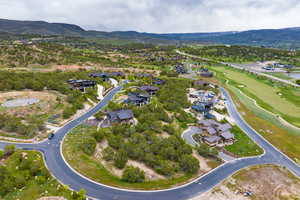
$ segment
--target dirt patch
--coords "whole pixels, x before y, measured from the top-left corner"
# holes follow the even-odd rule
[[[263,166],[255,167],[243,170],[239,172],[232,177],[227,179],[219,186],[214,189],[192,199],[193,200],[214,200],[218,199],[223,200],[246,200],[250,199],[269,200],[296,199],[300,199],[300,179],[298,179],[285,169],[279,167],[273,166]],[[245,196],[245,192],[250,192],[253,194],[247,197]]]
[[[93,68],[89,66],[70,65],[58,65],[56,66],[55,66],[51,69],[54,70],[68,71],[72,71],[85,70],[90,70]]]
[[[104,161],[103,158],[102,152],[107,146],[108,148],[108,142],[105,140],[98,144],[97,143],[96,150],[94,156],[100,163],[113,174],[116,176],[121,177],[123,173],[123,169],[119,169],[113,166],[112,163]],[[145,176],[147,180],[154,180],[161,179],[165,179],[165,177],[156,173],[155,171],[148,167],[144,164],[143,163],[132,160],[128,160],[127,165],[127,166],[129,165],[140,168],[142,170],[145,172]]]
[[[52,196],[54,197],[43,197],[36,200],[68,200],[63,197],[56,197]]]
[[[29,91],[16,91],[0,93],[0,104],[10,100],[21,99],[31,98],[40,100],[36,103],[31,105],[26,106],[22,106],[11,108],[5,108],[1,109],[0,113],[5,113],[13,116],[25,118],[29,116],[37,115],[41,115],[53,111],[56,104],[59,103],[59,97],[62,101],[64,98],[64,96],[59,94],[56,92],[43,92],[33,91],[27,90]]]
[[[133,160],[128,160],[127,166],[128,165],[129,165],[140,168],[142,170],[145,172],[145,176],[147,180],[151,180],[166,179],[164,176],[160,175],[150,168],[148,167],[143,163],[138,162]]]
[[[193,156],[199,160],[200,166],[200,170],[203,172],[207,172],[211,170],[212,168],[207,164],[209,161],[210,160],[206,159],[198,154],[194,149],[193,154]]]

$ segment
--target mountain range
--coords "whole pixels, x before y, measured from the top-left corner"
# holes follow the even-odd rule
[[[277,29],[266,29],[243,31],[217,32],[203,33],[170,33],[164,34],[148,33],[144,33],[133,31],[116,31],[110,32],[86,30],[77,25],[61,23],[50,23],[43,21],[23,21],[0,19],[0,32],[15,34],[27,34],[50,35],[79,36],[77,37],[90,37],[103,38],[116,39],[131,40],[141,42],[172,43],[201,43],[224,44],[252,45],[257,46],[283,47],[288,48],[300,48],[300,27]]]

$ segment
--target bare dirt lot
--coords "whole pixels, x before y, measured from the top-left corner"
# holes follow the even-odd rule
[[[18,117],[26,118],[30,116],[37,115],[41,115],[43,114],[52,112],[55,108],[58,103],[64,99],[64,96],[56,92],[48,91],[36,92],[38,91],[23,90],[25,91],[21,91],[1,92],[0,95],[0,105],[8,100],[28,98],[34,98],[39,100],[40,101],[36,103],[31,105],[26,106],[22,106],[10,108],[1,107],[0,112]]]
[[[300,179],[298,179],[286,170],[279,167],[266,165],[266,166],[253,167],[248,169],[243,170],[234,175],[223,182],[223,183],[212,190],[192,199],[193,200],[246,200],[250,199],[263,200],[283,200],[287,199],[300,200]],[[245,196],[244,193],[246,192],[250,192],[253,194],[250,196]]]

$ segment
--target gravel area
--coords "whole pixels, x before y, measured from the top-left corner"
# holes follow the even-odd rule
[[[39,102],[41,100],[34,98],[19,98],[21,99],[9,100],[7,101],[2,104],[3,107],[13,107],[26,106],[34,104]]]

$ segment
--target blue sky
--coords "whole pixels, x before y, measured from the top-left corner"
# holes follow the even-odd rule
[[[47,1],[37,0],[0,0],[0,18],[14,19],[19,20],[42,20],[52,22],[56,22],[71,23],[79,25],[87,29],[110,31],[115,30],[134,30],[144,32],[166,33],[171,32],[193,32],[236,31],[253,29],[272,28],[295,27],[300,25],[300,0],[51,0]]]

